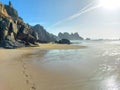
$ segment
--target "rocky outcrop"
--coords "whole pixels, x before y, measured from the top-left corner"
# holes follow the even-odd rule
[[[71,44],[70,40],[66,39],[62,39],[58,41],[55,41],[55,43],[62,44]]]
[[[44,27],[38,24],[32,27],[32,28],[38,35],[38,41],[41,42],[45,43],[52,42],[56,41],[57,36],[54,35],[47,32],[44,28]]]
[[[25,21],[21,20],[23,19],[19,17],[17,12],[13,7],[11,2],[9,2],[9,5],[4,5],[0,3],[0,46],[6,48],[13,48],[22,47],[28,45],[32,45],[30,44],[36,45],[36,42],[38,38],[36,37],[38,36],[36,32],[33,29],[32,31],[32,27],[29,25],[23,22]]]
[[[86,38],[86,40],[92,40],[90,38]]]
[[[13,7],[9,5],[5,5],[5,8],[9,16],[13,17],[11,18],[16,18],[17,20],[18,16],[18,13]]]
[[[1,3],[0,4],[0,16],[7,16],[8,18],[8,14],[6,10],[4,5]]]
[[[83,38],[78,35],[80,34],[76,33],[70,33],[72,34],[66,33],[68,32],[62,33],[60,32],[58,35],[59,39],[63,39],[74,40],[83,40]]]
[[[8,5],[2,5],[4,4],[0,3],[0,46],[6,48],[16,48],[26,46],[37,46],[36,42],[45,43],[51,42],[55,42],[57,40],[61,40],[57,43],[65,44],[69,44],[70,43],[69,40],[82,40],[83,38],[78,35],[80,34],[76,33],[72,34],[66,33],[60,33],[58,34],[60,35],[56,36],[46,31],[43,26],[42,26],[38,24],[34,26],[32,26],[28,24],[24,23],[23,19],[20,17],[16,9],[15,10],[11,2],[10,1]]]

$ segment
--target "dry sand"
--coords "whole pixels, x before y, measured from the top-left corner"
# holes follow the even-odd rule
[[[63,82],[64,79],[64,82],[66,77],[60,76],[60,75],[56,73],[52,73],[48,71],[41,68],[38,68],[32,64],[26,62],[26,61],[30,54],[34,54],[37,50],[41,50],[41,49],[45,50],[54,49],[77,49],[84,48],[84,46],[78,46],[68,45],[50,44],[40,44],[40,47],[34,48],[26,48],[6,50],[7,49],[0,49],[0,90],[56,90],[56,85],[62,85],[59,83]],[[49,88],[51,87],[52,89]]]

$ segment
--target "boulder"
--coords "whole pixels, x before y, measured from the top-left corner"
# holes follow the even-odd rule
[[[3,48],[9,49],[13,49],[18,48],[25,46],[24,44],[18,42],[14,42],[7,40],[5,40],[1,43],[3,44],[0,44]]]
[[[66,39],[62,39],[58,41],[56,41],[56,43],[63,44],[71,44],[70,40]]]

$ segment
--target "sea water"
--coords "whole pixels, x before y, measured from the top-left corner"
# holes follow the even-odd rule
[[[38,55],[32,57],[33,59],[32,63],[41,68],[41,67],[51,72],[54,72],[61,75],[66,76],[67,76],[69,80],[67,81],[63,81],[63,84],[60,85],[56,90],[120,90],[120,48],[120,41],[109,41],[105,40],[107,41],[73,41],[73,44],[76,45],[84,45],[88,47],[81,49],[57,50],[40,50],[38,54],[37,52]],[[62,83],[62,81],[60,81],[61,83]],[[42,57],[41,55],[42,53]],[[57,85],[56,86],[57,88]]]

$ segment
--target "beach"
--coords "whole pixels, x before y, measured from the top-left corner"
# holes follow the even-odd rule
[[[120,78],[120,41],[80,41],[78,42],[83,42],[76,46],[72,45],[69,45],[70,48],[65,49],[68,45],[49,44],[43,44],[38,47],[29,47],[17,49],[1,49],[0,52],[1,57],[0,62],[0,89],[3,90],[119,90],[120,88],[120,82],[119,84]],[[76,47],[77,48],[72,48],[72,47]],[[62,48],[59,47],[62,46]]]
[[[39,44],[39,47],[37,48],[45,50],[49,50],[53,49],[51,50],[56,49],[60,49],[58,50],[62,49],[66,50],[67,49],[77,49],[86,48],[86,46],[81,46],[83,45],[80,46],[76,45],[62,44],[55,44],[49,43],[51,44]]]
[[[50,90],[49,87],[51,87],[51,84],[54,85],[66,77],[62,76],[58,75],[60,74],[50,72],[42,68],[39,68],[34,65],[34,64],[28,62],[32,62],[31,61],[31,60],[29,61],[29,57],[36,54],[36,53],[41,52],[45,52],[47,50],[56,49],[60,50],[61,48],[62,50],[69,49],[80,49],[85,47],[83,46],[66,45],[52,44],[40,44],[39,47],[32,47],[16,49],[0,49],[0,58],[1,56],[0,63],[0,90],[41,90],[39,89],[46,90]],[[56,80],[52,82],[54,83],[51,83],[51,79],[52,80]],[[43,54],[45,53],[41,53],[41,56],[45,55]],[[46,88],[48,89],[43,89]],[[47,84],[47,88],[46,86]]]
[[[28,0],[9,0],[0,0],[0,90],[120,90],[120,16],[120,0],[34,0],[36,1]]]

